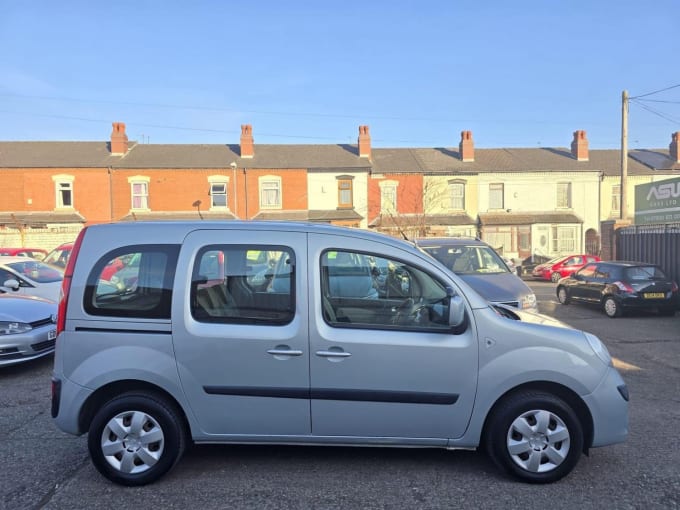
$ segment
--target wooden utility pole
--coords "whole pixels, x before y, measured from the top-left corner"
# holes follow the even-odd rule
[[[620,219],[623,220],[626,218],[627,204],[626,181],[627,183],[628,141],[628,120],[629,100],[628,93],[625,89],[622,94],[622,115],[621,138],[621,171],[620,194]]]

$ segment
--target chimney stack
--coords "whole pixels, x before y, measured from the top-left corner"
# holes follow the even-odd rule
[[[463,162],[474,162],[474,143],[472,137],[472,131],[461,131],[461,140],[459,144],[459,151],[460,157]]]
[[[241,125],[240,150],[241,158],[253,158],[254,154],[254,141],[252,133],[252,125]]]
[[[359,127],[358,148],[360,158],[361,157],[371,159],[371,141],[369,131],[369,126],[364,125]]]
[[[112,155],[125,155],[128,150],[128,138],[125,131],[125,124],[121,122],[112,123],[113,130],[111,134],[110,145],[110,151]]]
[[[672,135],[672,141],[669,146],[669,150],[670,156],[674,163],[680,163],[680,154],[678,150],[678,144],[680,140],[680,132],[673,132]]]
[[[578,161],[589,161],[588,146],[588,141],[586,137],[586,131],[582,130],[578,130],[573,133],[574,138],[571,144],[571,152],[574,158]]]

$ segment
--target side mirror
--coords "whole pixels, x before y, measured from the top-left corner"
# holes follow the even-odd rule
[[[449,325],[455,328],[460,326],[464,323],[465,319],[465,308],[463,299],[457,295],[452,297],[451,297],[449,305]]]
[[[10,289],[14,291],[18,291],[20,287],[20,283],[15,279],[9,279],[4,282],[3,286]]]

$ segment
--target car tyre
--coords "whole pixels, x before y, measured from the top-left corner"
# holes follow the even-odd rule
[[[612,296],[607,296],[603,302],[603,309],[606,315],[611,318],[616,318],[622,316],[622,311],[621,307],[617,302]]]
[[[558,272],[553,272],[551,275],[551,282],[553,283],[557,283],[561,278],[561,274]]]
[[[534,390],[518,392],[507,397],[496,406],[489,418],[485,429],[484,448],[497,466],[516,478],[529,483],[549,483],[557,481],[572,471],[579,459],[583,448],[583,428],[574,410],[562,399],[550,393]]]
[[[186,443],[184,422],[174,407],[161,397],[144,392],[129,392],[121,395],[105,403],[96,413],[90,425],[88,436],[88,446],[92,462],[100,473],[113,482],[128,486],[139,486],[154,482],[170,470],[182,456]]]
[[[565,286],[559,286],[557,290],[557,297],[559,302],[563,305],[567,305],[569,304],[571,300],[567,290]]]

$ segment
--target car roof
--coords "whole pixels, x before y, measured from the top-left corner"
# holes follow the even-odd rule
[[[476,238],[468,237],[431,237],[427,238],[418,238],[414,239],[415,244],[422,247],[446,245],[451,246],[472,245],[483,246],[487,246],[489,245],[485,242]]]
[[[659,267],[657,264],[648,262],[630,261],[599,261],[594,263],[596,263],[600,265],[605,264],[613,265],[623,267],[647,266],[654,266]]]

